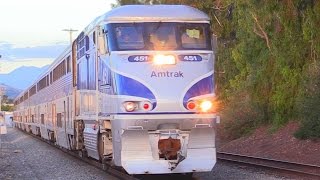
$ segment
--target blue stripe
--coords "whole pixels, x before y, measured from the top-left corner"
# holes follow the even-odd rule
[[[183,99],[183,104],[186,109],[186,105],[189,100],[189,99],[194,97],[208,94],[212,94],[214,91],[213,86],[214,88],[213,75],[211,75],[207,77],[203,79],[202,79],[193,85],[186,93]]]
[[[119,95],[123,95],[139,97],[145,98],[150,100],[150,101],[153,105],[153,110],[156,106],[156,99],[154,95],[149,88],[148,89],[145,85],[138,81],[133,79],[119,74],[115,74],[116,84],[116,94]]]

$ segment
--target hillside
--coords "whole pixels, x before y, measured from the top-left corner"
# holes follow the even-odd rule
[[[320,145],[320,141],[304,140],[300,140],[294,137],[294,133],[296,132],[299,127],[299,123],[295,122],[290,122],[285,126],[281,128],[275,132],[270,132],[270,126],[263,126],[255,130],[251,135],[239,138],[235,140],[227,142],[224,138],[225,133],[218,131],[219,142],[218,147],[218,151],[247,155],[267,158],[283,160],[286,161],[304,163],[309,164],[320,165],[320,156],[315,155],[319,153]]]
[[[18,89],[24,90],[25,89],[33,83],[38,77],[48,66],[43,66],[45,67],[40,68],[29,66],[23,66],[15,70],[8,74],[0,74],[0,83],[2,83],[13,88]]]
[[[320,138],[320,93],[319,89],[320,83],[320,1],[310,0],[293,0],[285,1],[273,0],[245,1],[225,0],[215,0],[191,1],[185,0],[144,0],[117,0],[115,5],[142,4],[183,4],[190,5],[205,12],[211,19],[211,30],[218,39],[215,67],[215,73],[216,90],[221,107],[224,111],[225,120],[236,122],[228,126],[232,128],[230,132],[239,137],[244,135],[262,124],[268,124],[278,128],[294,120],[301,121],[298,138]]]

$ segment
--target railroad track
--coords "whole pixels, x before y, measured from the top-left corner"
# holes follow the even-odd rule
[[[291,174],[295,174],[308,178],[316,179],[320,179],[320,166],[313,165],[309,164],[305,164],[293,162],[285,161],[278,160],[265,158],[249,156],[237,154],[222,152],[217,152],[217,159],[227,161],[239,163],[247,164],[255,166],[273,169],[275,169],[279,171],[288,172]]]
[[[41,141],[53,146],[54,147],[74,157],[83,161],[100,169],[113,176],[118,178],[122,180],[140,180],[124,172],[120,169],[113,167],[109,164],[102,164],[102,163],[84,156],[80,157],[79,153],[71,151],[56,145],[54,143],[44,139],[40,138],[40,137],[28,132],[22,130],[18,128],[15,129],[17,129],[24,133],[25,133]]]
[[[192,177],[187,174],[168,174],[162,175],[164,174],[150,175],[142,175],[132,176],[128,174],[123,170],[119,168],[114,167],[110,164],[102,164],[102,163],[90,158],[83,156],[83,154],[80,155],[78,152],[71,151],[67,149],[61,147],[48,140],[43,139],[39,136],[33,135],[35,134],[30,133],[18,128],[15,128],[22,132],[50,145],[62,151],[63,152],[68,154],[87,163],[96,167],[96,168],[100,169],[113,176],[122,180],[161,180],[165,179],[170,180],[182,179],[187,180],[193,180],[197,179]]]

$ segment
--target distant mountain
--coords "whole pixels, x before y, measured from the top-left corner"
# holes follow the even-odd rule
[[[43,58],[54,58],[56,57],[64,51],[69,44],[68,42],[64,42],[53,44],[39,46],[27,47],[15,47],[15,45],[7,42],[1,42],[0,40],[0,50],[2,57],[2,59],[14,59]]]
[[[0,83],[10,86],[16,89],[19,89],[24,90],[31,85],[38,77],[43,71],[47,69],[49,65],[41,68],[30,66],[23,66],[15,70],[8,74],[0,74]]]
[[[0,86],[5,88],[4,96],[5,95],[7,95],[9,99],[13,99],[22,92],[22,90],[14,88],[2,83],[0,83]]]

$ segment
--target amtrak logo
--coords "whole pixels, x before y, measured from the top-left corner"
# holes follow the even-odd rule
[[[183,72],[180,71],[176,72],[168,72],[170,71],[162,72],[158,72],[152,71],[151,77],[182,77],[183,79],[184,75],[183,77]]]

